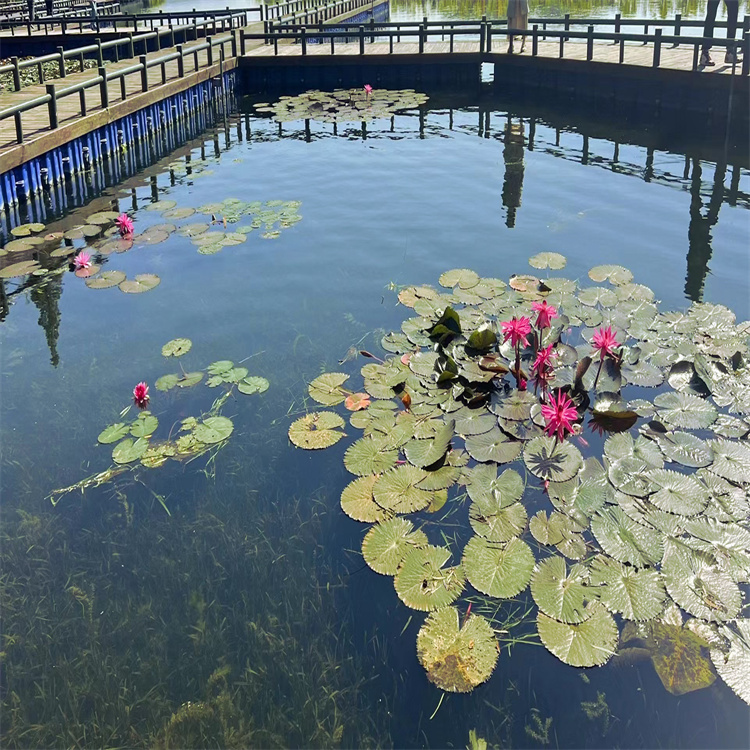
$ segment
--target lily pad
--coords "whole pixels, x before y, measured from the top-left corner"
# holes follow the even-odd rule
[[[288,431],[289,438],[295,446],[306,449],[322,449],[332,446],[344,437],[344,433],[338,430],[344,426],[344,421],[337,413],[324,411],[309,414],[293,422]]]
[[[0,269],[0,278],[5,279],[24,276],[33,272],[41,268],[40,264],[34,260],[27,260],[11,264]]]
[[[182,356],[190,350],[192,346],[192,340],[185,338],[176,338],[166,343],[162,348],[161,352],[163,356],[167,357],[171,356],[178,357]]]
[[[349,472],[359,476],[366,476],[370,474],[381,474],[395,466],[399,451],[390,447],[388,436],[366,436],[354,442],[346,451],[344,457],[344,464]]]
[[[246,395],[250,395],[263,393],[268,390],[270,385],[268,379],[258,376],[248,376],[237,383],[238,391]]]
[[[380,476],[373,489],[375,502],[383,508],[397,514],[414,512],[425,508],[430,504],[432,497],[430,492],[420,488],[419,484],[428,474],[421,469],[407,464],[389,470]]]
[[[586,609],[587,619],[579,623],[564,623],[549,617],[542,612],[538,613],[537,624],[540,637],[547,649],[565,663],[575,667],[588,667],[604,665],[614,654],[618,640],[618,629],[612,617],[601,604],[594,602]]]
[[[94,278],[88,278],[85,283],[87,287],[94,289],[103,289],[117,286],[126,279],[126,275],[124,272],[116,270],[110,270],[108,271],[104,271]]]
[[[728,686],[746,703],[750,705],[750,619],[739,619],[722,629],[722,635],[729,641],[729,647],[726,652],[716,649],[711,649],[711,657],[717,672]]]
[[[408,552],[415,547],[427,546],[427,536],[420,530],[415,530],[411,522],[402,518],[390,518],[379,523],[371,528],[363,540],[362,549],[364,559],[374,571],[383,575],[395,575],[402,561]],[[352,493],[355,492],[354,485],[356,485],[356,494],[359,495],[369,485],[372,498],[372,483],[369,476],[357,480],[349,486],[353,488]],[[342,494],[342,506],[345,501]],[[353,504],[348,501],[351,508]]]
[[[654,400],[654,404],[658,407],[658,417],[667,425],[676,428],[698,429],[710,427],[716,419],[718,413],[715,407],[709,401],[689,393],[666,393],[658,395]]]
[[[553,270],[559,270],[565,267],[567,263],[565,256],[559,253],[553,252],[541,252],[529,258],[529,263],[533,268],[540,269],[549,268]]]
[[[534,566],[534,555],[526,543],[517,538],[513,538],[506,543],[496,543],[475,535],[469,542],[464,550],[462,565],[468,579],[474,588],[489,596],[501,598],[512,598],[519,594],[529,584]]]
[[[374,502],[372,489],[377,478],[376,474],[368,476],[359,477],[345,487],[341,495],[340,503],[343,511],[354,520],[370,523],[384,521],[391,517],[390,513],[386,511]]]
[[[413,547],[406,552],[394,580],[395,589],[400,599],[409,607],[423,611],[429,611],[449,605],[459,597],[464,587],[464,575],[461,567],[444,567],[451,556],[450,550],[444,547],[427,545],[419,547]]]
[[[567,623],[579,623],[591,616],[586,607],[586,602],[594,598],[593,592],[589,592],[584,582],[580,568],[574,565],[569,573],[565,561],[561,556],[552,556],[539,561],[531,579],[531,593],[540,610],[548,616]]]
[[[499,648],[490,624],[481,616],[472,614],[459,626],[459,612],[453,607],[445,607],[429,615],[423,624],[417,637],[417,652],[419,660],[426,671],[429,680],[439,688],[445,691],[463,693],[468,692],[489,679],[497,663]]]
[[[138,274],[134,279],[122,281],[119,286],[122,292],[134,294],[146,292],[158,286],[161,280],[160,277],[154,274]]]
[[[633,273],[624,267],[617,265],[600,265],[594,267],[589,270],[589,278],[596,282],[602,282],[607,280],[613,285],[617,286],[627,284],[633,280]]]
[[[162,376],[156,380],[155,385],[156,389],[162,391],[167,391],[176,386],[177,386],[181,376],[177,374],[168,374],[163,376]]]
[[[343,383],[350,377],[346,374],[342,373],[324,373],[313,380],[308,387],[308,391],[311,397],[323,405],[332,406],[343,402],[349,392],[342,388]]]
[[[148,442],[145,438],[141,437],[135,440],[128,438],[117,444],[113,450],[112,455],[113,461],[118,464],[126,464],[140,459],[143,455],[148,447]]]
[[[108,444],[116,442],[125,437],[130,432],[130,426],[123,422],[119,422],[108,427],[99,434],[98,441],[103,444]]]
[[[196,426],[193,432],[196,439],[202,443],[207,444],[213,444],[218,443],[228,438],[231,434],[233,430],[233,423],[229,418],[221,416],[216,416],[207,418]]]
[[[583,466],[583,458],[579,450],[570,443],[556,441],[554,437],[542,436],[534,439],[525,444],[523,455],[524,462],[529,471],[536,476],[544,480],[559,482],[565,481],[575,476]]]
[[[153,434],[153,432],[158,428],[158,418],[155,416],[147,412],[141,412],[136,420],[131,426],[130,431],[133,436],[139,438],[146,438]]]
[[[592,561],[590,585],[595,588],[598,599],[613,613],[618,613],[631,620],[651,620],[661,613],[666,594],[658,571],[653,569],[639,570],[601,554]]]

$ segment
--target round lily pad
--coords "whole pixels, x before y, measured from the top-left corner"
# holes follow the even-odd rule
[[[658,570],[646,569],[639,570],[603,555],[599,555],[592,561],[590,585],[596,588],[597,598],[613,613],[618,613],[631,620],[651,620],[661,613],[666,594]]]
[[[543,436],[532,439],[525,445],[523,455],[524,462],[529,471],[536,476],[544,480],[559,482],[565,481],[575,476],[583,466],[583,459],[579,450],[569,442],[558,442],[554,437]]]
[[[379,523],[371,528],[363,540],[362,550],[365,561],[375,572],[385,575],[395,575],[405,555],[413,548],[427,546],[427,536],[420,530],[415,530],[411,522],[402,518],[390,518]],[[359,495],[366,492],[369,485],[370,499],[372,496],[372,483],[369,477],[362,477],[351,484],[351,494]],[[352,507],[351,497],[347,497],[347,504]],[[342,507],[344,503],[344,497],[342,493]],[[368,516],[371,509],[367,508]],[[381,508],[381,514],[385,513]]]
[[[119,284],[119,288],[124,292],[133,294],[146,292],[158,286],[161,280],[156,274],[138,274],[134,279],[130,279],[123,281]]]
[[[354,442],[347,450],[344,456],[344,463],[348,471],[359,476],[365,476],[369,474],[380,474],[395,466],[398,455],[398,451],[390,447],[389,439],[386,435],[377,437],[371,436],[366,436]]]
[[[144,207],[146,211],[162,211],[172,209],[177,205],[176,201],[172,200],[161,200],[150,203]]]
[[[391,517],[391,514],[384,510],[374,502],[372,489],[377,478],[376,474],[363,477],[359,477],[347,485],[342,492],[340,502],[342,510],[352,519],[370,523],[384,521]]]
[[[199,371],[186,373],[179,377],[175,385],[176,387],[185,388],[191,387],[199,383],[203,379],[203,374],[201,371]]]
[[[724,628],[721,633],[728,640],[729,645],[726,651],[715,648],[711,650],[711,657],[717,672],[730,688],[746,703],[750,705],[750,619],[738,619],[730,626]]]
[[[130,432],[130,426],[123,422],[119,422],[108,427],[99,434],[98,441],[103,444],[108,444],[116,442],[125,437]]]
[[[123,271],[113,270],[111,271],[104,271],[97,276],[96,277],[87,279],[85,283],[87,287],[95,289],[103,289],[117,286],[126,279],[126,275]]]
[[[24,276],[33,272],[41,268],[40,264],[34,260],[27,260],[12,264],[0,269],[0,278],[4,279]]]
[[[580,568],[574,565],[569,573],[565,561],[560,555],[543,559],[539,562],[531,580],[531,593],[540,610],[549,616],[567,623],[579,623],[588,617],[585,607],[586,602],[593,598],[593,594],[586,589]]]
[[[394,580],[395,589],[400,599],[409,607],[423,611],[430,611],[451,604],[461,593],[464,587],[464,575],[461,567],[444,567],[451,556],[450,550],[444,547],[427,545],[419,547],[412,547],[405,555]]]
[[[459,626],[459,612],[453,607],[445,607],[430,614],[423,624],[417,637],[417,652],[419,660],[426,671],[429,680],[443,691],[463,693],[468,692],[489,679],[495,667],[500,652],[491,625],[480,615],[470,614],[463,624]]]
[[[633,274],[627,268],[617,265],[600,265],[594,267],[589,270],[589,278],[596,282],[602,282],[607,280],[612,284],[617,286],[627,284],[633,280]]]
[[[141,412],[136,420],[131,426],[130,431],[133,436],[139,438],[145,438],[151,435],[155,431],[158,426],[158,419],[156,416],[146,412]]]
[[[173,208],[164,210],[162,214],[164,218],[179,220],[187,218],[195,214],[195,209],[187,207],[183,207],[179,208]]]
[[[337,413],[324,411],[309,414],[293,422],[289,429],[288,435],[290,440],[295,446],[306,449],[321,449],[329,447],[344,437],[344,433],[338,430],[344,426],[344,421]]]
[[[607,662],[614,654],[618,639],[618,629],[612,617],[601,604],[594,602],[586,609],[587,619],[579,623],[565,623],[549,617],[542,612],[538,612],[537,623],[539,635],[547,649],[565,663],[577,667],[599,666]]]
[[[161,229],[154,228],[150,228],[145,230],[141,233],[133,237],[134,244],[143,245],[151,245],[158,244],[167,240],[169,236],[169,234]]]
[[[237,387],[240,392],[246,395],[252,395],[258,393],[264,393],[269,387],[269,381],[265,378],[257,376],[248,376],[237,383]]]
[[[428,476],[426,471],[407,464],[386,471],[376,482],[373,490],[376,503],[385,509],[397,514],[414,512],[426,508],[430,503],[432,498],[430,492],[418,487],[419,483]]]
[[[549,268],[553,270],[559,270],[565,267],[567,263],[565,256],[559,253],[553,252],[541,252],[529,258],[529,263],[533,268],[540,269]]]
[[[140,437],[135,440],[128,438],[117,444],[113,450],[112,455],[113,461],[118,464],[126,464],[140,459],[148,447],[148,442],[144,437]]]
[[[508,543],[496,543],[475,535],[469,542],[464,550],[462,566],[470,583],[478,590],[487,595],[500,598],[511,598],[523,591],[530,581],[534,565],[534,555],[526,543],[517,538],[512,538]]]
[[[228,438],[231,434],[233,430],[233,423],[229,418],[221,416],[216,416],[207,418],[196,426],[193,432],[196,439],[202,443],[209,444],[213,444],[218,443]]]
[[[156,389],[162,391],[167,391],[176,386],[180,379],[180,375],[176,374],[168,374],[163,376],[162,376],[156,380],[155,385]]]
[[[178,357],[182,356],[190,350],[192,346],[192,340],[185,338],[176,338],[166,343],[162,348],[161,352],[163,356],[167,357],[171,356]]]
[[[344,401],[349,392],[342,388],[342,386],[349,376],[344,373],[324,373],[316,378],[309,384],[308,389],[310,396],[318,402],[324,405],[331,406],[338,404]]]

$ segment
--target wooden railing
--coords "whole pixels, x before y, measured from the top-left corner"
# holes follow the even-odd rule
[[[29,32],[39,18],[60,18],[91,17],[90,3],[80,2],[56,2],[54,6],[54,12],[52,16],[46,15],[46,7],[42,4],[45,13],[38,13],[39,5],[37,4],[33,21],[29,20],[28,4],[24,3],[13,6],[13,10],[3,10],[0,19],[0,29],[10,28],[12,35],[17,27],[26,27]],[[97,14],[103,16],[109,16],[120,12],[120,0],[97,0]]]
[[[156,58],[148,59],[145,55],[141,55],[138,62],[126,68],[108,71],[104,66],[98,66],[98,75],[76,84],[63,88],[53,84],[46,84],[46,94],[0,111],[0,121],[10,117],[15,118],[16,138],[18,144],[25,142],[21,115],[25,112],[46,105],[48,109],[49,127],[54,130],[59,127],[58,110],[58,103],[61,99],[75,94],[79,95],[81,117],[86,116],[88,109],[85,92],[90,89],[98,89],[101,108],[105,109],[109,106],[110,96],[109,81],[119,81],[121,100],[127,99],[126,78],[139,72],[141,78],[140,93],[149,91],[148,70],[154,68],[161,68],[161,85],[168,82],[166,64],[177,60],[177,77],[182,78],[190,70],[186,70],[186,60],[192,61],[193,71],[201,69],[199,54],[206,50],[205,67],[212,67],[216,61],[214,54],[217,47],[221,62],[227,58],[226,44],[230,46],[229,53],[232,57],[237,57],[237,35],[235,29],[230,34],[219,38],[207,37],[204,42],[186,48],[182,45],[177,45],[176,50]]]

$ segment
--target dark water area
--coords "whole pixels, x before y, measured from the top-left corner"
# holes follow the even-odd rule
[[[100,257],[105,269],[159,275],[160,285],[142,295],[89,288],[58,259],[59,272],[33,280],[3,280],[6,309],[0,328],[0,384],[3,655],[1,728],[3,747],[253,747],[465,747],[473,729],[493,747],[747,747],[750,710],[722,681],[682,697],[666,693],[649,660],[591,669],[570,668],[527,638],[536,632],[532,598],[503,602],[496,619],[509,630],[491,680],[467,695],[444,694],[429,683],[416,657],[415,640],[424,615],[403,606],[390,579],[367,568],[359,551],[366,527],[342,514],[340,493],[351,479],[342,462],[348,439],[324,451],[301,451],[288,443],[289,424],[313,407],[306,384],[325,370],[345,372],[358,381],[363,358],[350,358],[352,348],[384,354],[378,342],[412,313],[397,303],[397,291],[410,284],[436,284],[443,271],[460,266],[497,279],[529,271],[528,256],[550,250],[567,256],[566,278],[584,280],[594,264],[622,264],[654,291],[661,310],[685,310],[693,301],[727,305],[741,321],[750,318],[750,172],[745,144],[725,140],[723,133],[679,131],[526,101],[434,94],[425,107],[366,124],[278,123],[252,114],[252,98],[239,102],[243,113],[191,144],[189,174],[183,157],[168,157],[100,197],[96,207],[116,199],[133,217],[137,232],[173,220],[149,208],[155,196],[191,209],[232,198],[248,201],[298,201],[301,221],[264,240],[258,228],[242,243],[206,256],[176,231],[163,241]],[[160,435],[177,434],[181,420],[208,412],[224,388],[155,389],[155,380],[166,373],[199,370],[218,360],[230,360],[271,383],[266,393],[231,396],[221,411],[235,424],[230,441],[214,454],[129,472],[50,504],[49,493],[109,468],[111,447],[96,438],[129,405],[134,384],[148,381]],[[176,363],[160,347],[177,336],[192,339],[192,349]],[[466,540],[467,504],[454,497],[455,539]],[[46,229],[68,229],[92,212],[84,206]],[[211,218],[196,214],[173,222],[179,226]],[[427,536],[440,534],[426,517]]]

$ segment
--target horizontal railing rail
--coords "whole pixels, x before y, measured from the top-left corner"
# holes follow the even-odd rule
[[[186,57],[192,59],[194,71],[213,66],[217,61],[213,53],[218,46],[219,60],[223,63],[227,56],[227,45],[229,45],[229,55],[236,58],[238,51],[237,34],[235,29],[228,35],[216,38],[208,37],[203,42],[186,47],[178,44],[176,50],[156,58],[149,59],[146,55],[140,55],[138,63],[116,70],[108,70],[103,65],[98,67],[98,75],[61,89],[54,84],[46,84],[46,94],[4,109],[0,111],[0,121],[13,117],[15,121],[16,140],[19,145],[25,142],[21,114],[46,104],[48,108],[49,128],[53,130],[59,128],[58,104],[60,100],[77,93],[79,97],[80,117],[86,116],[89,108],[86,98],[86,91],[93,88],[98,88],[101,109],[106,109],[110,102],[110,93],[109,82],[120,81],[120,97],[123,102],[128,96],[125,78],[136,73],[141,73],[140,93],[147,92],[149,88],[148,71],[153,68],[161,68],[161,85],[166,84],[169,78],[166,65],[177,60],[177,78],[183,78],[187,72],[185,64]],[[205,67],[201,65],[199,54],[206,51]]]

